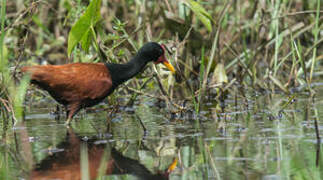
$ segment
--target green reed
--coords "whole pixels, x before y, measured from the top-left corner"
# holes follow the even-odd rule
[[[0,70],[1,74],[0,81],[1,79],[0,86],[0,96],[1,100],[0,105],[1,107],[2,105],[1,112],[3,119],[3,124],[8,124],[8,116],[5,116],[5,114],[10,116],[13,120],[14,123],[22,119],[23,115],[23,104],[26,92],[29,82],[29,76],[24,76],[19,83],[14,83],[15,80],[10,71],[12,64],[8,62],[8,51],[4,43],[6,30],[5,32],[6,7],[6,0],[3,0],[1,6],[1,26],[0,49]]]

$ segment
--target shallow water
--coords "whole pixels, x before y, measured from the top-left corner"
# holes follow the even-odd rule
[[[314,99],[310,98],[306,92],[296,93],[292,103],[287,103],[291,98],[281,93],[274,94],[269,92],[247,92],[245,97],[238,93],[229,95],[225,101],[224,114],[216,105],[216,101],[210,97],[209,102],[202,105],[200,115],[196,115],[191,110],[173,115],[162,105],[154,99],[141,96],[132,107],[120,107],[116,113],[112,112],[112,107],[103,104],[79,113],[69,128],[64,126],[64,115],[58,121],[56,116],[50,113],[56,108],[55,103],[49,98],[39,103],[35,102],[26,108],[26,114],[25,121],[18,123],[15,128],[1,126],[2,141],[0,145],[0,156],[1,160],[0,179],[95,179],[98,175],[102,179],[165,179],[167,170],[174,160],[178,159],[176,168],[169,175],[169,179],[303,179],[318,179],[323,176],[321,149],[317,152],[323,141],[318,144],[315,126],[315,119],[318,123],[318,129],[322,137],[323,100],[322,87],[318,86],[316,95]],[[139,122],[139,118],[147,129],[146,134]],[[316,166],[317,158],[320,166]]]

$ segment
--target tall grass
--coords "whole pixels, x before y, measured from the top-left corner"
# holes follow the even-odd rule
[[[320,13],[321,8],[320,3],[322,1],[318,0],[317,1],[317,5],[315,21],[315,26],[313,30],[314,42],[314,44],[317,44],[318,40],[318,36],[320,31],[319,23]],[[309,83],[313,82],[312,81],[313,74],[316,63],[316,56],[317,46],[315,46],[313,50],[313,54],[312,56],[311,63],[310,76]]]
[[[1,82],[1,89],[0,93],[1,103],[1,113],[4,119],[5,117],[10,109],[8,106],[9,106],[7,93],[5,88],[5,84],[7,84],[6,80],[8,79],[7,59],[7,50],[5,46],[4,45],[4,40],[5,34],[4,30],[6,11],[6,0],[2,0],[4,1],[1,1],[1,27],[0,46],[0,62]],[[4,109],[8,108],[7,109],[7,110]]]
[[[0,98],[1,102],[0,102],[2,118],[3,120],[2,124],[8,124],[9,117],[13,118],[12,119],[14,124],[23,117],[23,104],[26,92],[29,83],[29,76],[24,76],[17,84],[11,74],[10,69],[12,69],[13,64],[8,62],[8,54],[7,49],[4,43],[6,30],[5,32],[6,7],[6,0],[3,0],[1,6],[1,26],[0,49],[0,70],[1,74],[0,81],[1,79],[0,86]]]

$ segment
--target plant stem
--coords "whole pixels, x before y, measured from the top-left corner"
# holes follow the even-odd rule
[[[0,44],[0,64],[4,63],[3,45],[4,37],[5,37],[4,26],[5,22],[6,8],[6,0],[2,0],[1,7],[1,29]],[[2,65],[0,66],[1,68],[2,66]],[[1,72],[2,74],[2,71]]]
[[[314,42],[315,44],[318,40],[319,28],[319,24],[320,8],[320,0],[317,0],[317,7],[316,16],[314,32]],[[316,55],[317,47],[315,46],[313,50],[312,65],[311,64],[310,76],[309,83],[313,82],[312,81],[312,77],[313,73],[316,60]]]
[[[275,6],[274,17],[272,18],[276,19],[274,21],[275,33],[275,46],[274,63],[274,75],[275,77],[278,69],[278,58],[280,42],[279,27],[279,18],[277,18],[279,13],[280,1],[279,1],[277,2],[276,2]]]

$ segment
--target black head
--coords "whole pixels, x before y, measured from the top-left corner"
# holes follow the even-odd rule
[[[156,64],[163,63],[168,69],[174,73],[175,72],[174,68],[167,60],[165,54],[165,49],[166,51],[165,45],[161,45],[155,42],[149,42],[145,44],[139,49],[139,50],[137,55],[146,61],[152,61]]]
[[[144,57],[149,61],[152,61],[157,62],[158,58],[165,54],[163,47],[159,44],[155,42],[149,42],[145,44],[139,49],[138,54],[139,56]]]

